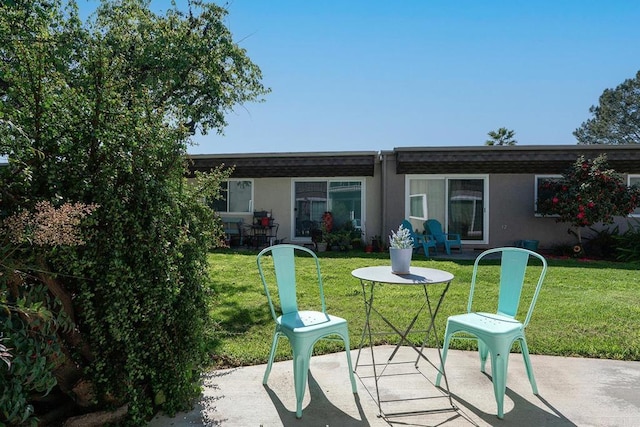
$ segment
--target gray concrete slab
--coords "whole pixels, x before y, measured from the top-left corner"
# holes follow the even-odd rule
[[[370,376],[371,368],[362,365],[370,363],[370,352],[363,350],[357,373],[358,395],[351,394],[345,352],[315,357],[311,360],[309,382],[303,406],[303,419],[295,419],[295,401],[291,361],[275,363],[267,386],[261,385],[265,365],[213,371],[204,375],[204,389],[201,399],[192,411],[178,414],[174,419],[159,414],[149,423],[149,427],[182,426],[237,426],[241,427],[310,426],[330,427],[367,426],[635,426],[640,425],[640,362],[542,356],[532,355],[532,362],[540,395],[532,393],[520,354],[515,353],[510,356],[504,420],[497,419],[489,366],[485,375],[479,371],[479,360],[476,352],[450,350],[446,368],[448,383],[454,408],[450,406],[449,399],[433,386],[436,371],[425,361],[420,361],[417,371],[414,365],[416,353],[411,347],[401,347],[393,362],[407,362],[390,365],[378,384],[384,413],[431,410],[435,412],[398,416],[379,416],[374,383]],[[375,347],[376,363],[386,360],[393,346]],[[431,360],[438,360],[437,352],[429,348],[426,353]],[[352,353],[354,364],[357,353],[355,349]]]

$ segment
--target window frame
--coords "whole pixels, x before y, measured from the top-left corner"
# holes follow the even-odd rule
[[[254,197],[255,185],[254,179],[248,178],[230,178],[224,181],[226,184],[226,189],[221,190],[225,193],[223,198],[225,202],[226,206],[226,211],[215,211],[224,214],[249,214],[253,213],[253,203],[255,199]],[[230,211],[229,193],[230,189],[229,182],[249,182],[251,186],[250,192],[251,192],[248,206],[248,210],[244,211]]]
[[[427,221],[428,217],[427,194],[423,193],[418,193],[420,194],[409,195],[409,215],[408,213],[409,218],[418,220]],[[423,216],[416,216],[412,215],[411,209],[413,205],[411,198],[420,198]]]
[[[557,217],[560,215],[544,215],[538,212],[538,193],[539,183],[541,179],[561,179],[565,176],[558,174],[536,174],[534,177],[534,191],[533,208],[534,216],[539,218],[546,217]]]

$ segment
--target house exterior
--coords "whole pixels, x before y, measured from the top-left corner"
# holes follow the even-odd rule
[[[407,217],[418,232],[422,232],[426,218],[438,218],[446,230],[462,234],[463,247],[478,249],[516,244],[520,240],[538,240],[541,247],[574,243],[576,238],[567,233],[568,225],[536,214],[537,182],[542,179],[558,177],[581,155],[592,159],[605,152],[610,167],[623,175],[629,184],[640,184],[640,145],[560,145],[552,146],[405,147],[378,152],[269,153],[226,155],[191,155],[191,171],[207,171],[222,164],[235,167],[227,188],[228,196],[217,209],[223,217],[242,218],[245,224],[253,224],[255,211],[266,211],[277,225],[278,240],[301,244],[311,243],[314,228],[319,229],[324,212],[331,211],[335,227],[350,225],[362,230],[363,237],[367,242],[375,235],[384,239]],[[627,218],[618,218],[617,223],[623,232],[628,225]],[[640,209],[633,216],[640,216]]]

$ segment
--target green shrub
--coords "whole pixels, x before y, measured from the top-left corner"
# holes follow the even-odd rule
[[[0,99],[0,156],[7,156],[10,166],[0,168],[0,220],[33,208],[41,200],[57,207],[66,202],[98,205],[85,224],[89,231],[84,245],[75,247],[55,245],[39,248],[23,246],[25,258],[36,262],[15,268],[6,260],[17,255],[15,244],[9,242],[0,250],[0,322],[12,330],[3,343],[1,373],[11,380],[4,381],[0,412],[11,416],[11,423],[36,423],[31,410],[29,378],[36,371],[40,376],[33,390],[59,392],[74,397],[83,413],[128,405],[126,424],[141,425],[159,408],[171,413],[187,407],[198,392],[198,380],[203,358],[207,284],[207,253],[222,232],[213,212],[200,201],[217,192],[225,173],[217,169],[206,184],[185,182],[187,147],[194,131],[223,130],[226,112],[267,92],[260,83],[260,71],[246,56],[222,22],[227,11],[213,4],[192,0],[187,14],[173,7],[164,17],[150,12],[148,3],[136,0],[102,1],[94,18],[86,25],[80,22],[73,0],[64,11],[62,2],[37,0],[28,2],[0,1]],[[47,334],[39,334],[33,319],[23,320],[31,312],[39,312]],[[71,371],[59,377],[58,342]],[[73,326],[69,332],[54,319],[65,317]],[[71,381],[87,385],[81,390],[70,389]],[[20,298],[40,295],[21,307]],[[18,271],[16,280],[10,283],[8,272]],[[0,239],[5,244],[6,227]]]
[[[587,257],[608,260],[615,260],[618,246],[618,242],[616,238],[619,234],[619,229],[617,226],[612,229],[607,228],[599,230],[591,228],[592,234],[585,237],[584,252]]]
[[[22,286],[20,298],[15,299],[9,298],[10,305],[1,304],[0,325],[6,336],[6,345],[11,352],[6,354],[12,356],[9,363],[0,365],[0,381],[3,385],[0,394],[0,413],[3,419],[12,424],[19,425],[31,419],[34,413],[33,396],[46,396],[58,384],[53,372],[65,359],[57,333],[59,327],[71,328],[71,325],[58,310],[59,301],[50,296],[45,286],[37,284]]]
[[[634,224],[630,224],[627,230],[623,233],[614,237],[617,244],[617,259],[624,262],[640,262],[640,222],[635,219]]]

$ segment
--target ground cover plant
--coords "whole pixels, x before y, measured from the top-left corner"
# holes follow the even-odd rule
[[[527,332],[527,340],[532,354],[538,354],[632,360],[640,360],[640,332],[636,326],[640,321],[640,300],[637,265],[615,262],[549,258],[549,269]],[[266,363],[274,325],[270,315],[255,264],[255,252],[217,252],[209,255],[212,284],[209,311],[214,327],[207,338],[212,366],[223,367]],[[319,255],[323,276],[328,311],[347,319],[353,348],[360,342],[364,318],[364,307],[360,283],[349,273],[356,268],[375,265],[389,265],[388,253],[368,254],[353,251],[346,253],[324,253]],[[437,319],[438,335],[443,336],[447,316],[466,310],[473,260],[443,260],[419,258],[412,261],[412,265],[436,268],[452,272],[455,276]],[[414,290],[389,285],[381,287],[376,297],[376,305],[385,306],[394,323],[408,324],[410,314],[422,301]],[[316,354],[341,350],[340,344],[319,342],[314,350]],[[286,340],[282,340],[275,360],[290,359],[290,350]],[[398,338],[391,334],[375,337],[376,344],[396,343]],[[454,340],[451,348],[473,348],[470,342]],[[410,336],[414,343],[421,343],[422,335]]]

